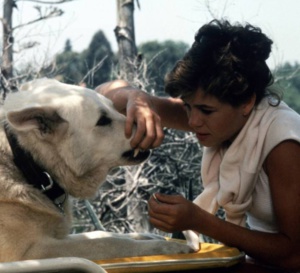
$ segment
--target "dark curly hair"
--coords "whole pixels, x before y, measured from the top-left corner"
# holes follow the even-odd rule
[[[260,29],[248,24],[244,26],[239,24],[231,25],[227,20],[214,20],[209,23],[201,27],[195,36],[195,41],[190,49],[165,78],[165,91],[173,97],[186,96],[194,92],[200,87],[208,94],[215,96],[221,101],[229,104],[233,106],[238,106],[248,101],[255,92],[257,105],[262,98],[269,94],[268,88],[273,82],[273,76],[266,62],[271,50],[272,41]]]

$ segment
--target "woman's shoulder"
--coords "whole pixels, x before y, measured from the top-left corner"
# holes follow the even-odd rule
[[[300,115],[288,106],[282,101],[278,106],[274,106],[274,110],[273,114],[272,121],[269,126],[265,141],[265,153],[269,153],[275,146],[282,142],[286,140],[293,140],[300,143]]]

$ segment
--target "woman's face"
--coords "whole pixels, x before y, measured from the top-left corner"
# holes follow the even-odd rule
[[[221,145],[225,142],[234,140],[234,139],[245,124],[253,107],[252,101],[237,107],[233,107],[229,104],[221,102],[215,97],[210,95],[206,95],[200,87],[196,92],[189,96],[184,98],[183,99],[188,116],[189,126],[194,130],[201,145],[209,147]]]

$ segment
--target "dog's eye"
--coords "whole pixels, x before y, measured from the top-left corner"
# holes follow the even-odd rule
[[[112,120],[108,117],[106,115],[102,115],[98,121],[97,122],[96,126],[106,126],[111,124]]]

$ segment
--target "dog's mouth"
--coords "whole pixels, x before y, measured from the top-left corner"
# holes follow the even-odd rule
[[[141,162],[145,160],[149,157],[150,153],[151,153],[150,150],[141,150],[137,148],[135,149],[129,150],[123,153],[122,156],[124,158],[133,162]]]

